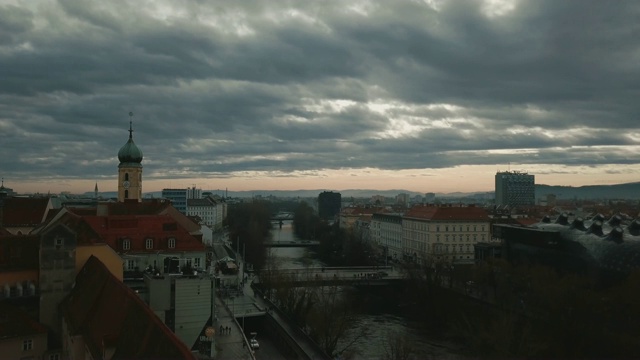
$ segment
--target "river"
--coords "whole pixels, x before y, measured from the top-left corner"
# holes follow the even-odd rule
[[[365,329],[365,335],[359,338],[348,350],[352,355],[354,360],[383,359],[385,352],[386,340],[396,334],[403,337],[413,352],[413,359],[456,359],[462,357],[456,354],[459,346],[448,342],[435,340],[422,331],[420,327],[399,314],[397,307],[386,303],[384,299],[374,296],[369,298],[368,306],[363,306],[363,313],[359,318],[356,326],[350,335],[360,334]],[[314,254],[307,248],[301,247],[291,247],[289,248],[271,248],[271,254],[276,260],[279,268],[304,268],[308,266],[325,266],[322,262],[314,258]],[[293,233],[292,223],[286,220],[281,228],[276,222],[272,231],[274,241],[297,241]],[[343,347],[351,341],[348,336],[337,348]]]

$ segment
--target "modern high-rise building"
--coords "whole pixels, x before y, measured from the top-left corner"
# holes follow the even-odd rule
[[[495,193],[496,205],[502,206],[507,205],[512,207],[523,206],[531,206],[535,204],[535,177],[524,172],[512,171],[505,172],[497,172],[495,176]]]
[[[325,191],[318,195],[318,211],[320,218],[325,219],[333,219],[336,215],[340,213],[341,205],[341,194],[339,193]]]
[[[183,214],[187,215],[187,197],[188,189],[178,189],[166,188],[162,190],[162,197],[166,199],[170,200],[173,207]]]

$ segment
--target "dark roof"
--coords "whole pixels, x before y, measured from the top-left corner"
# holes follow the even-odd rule
[[[0,271],[31,270],[39,270],[39,255],[40,241],[39,237],[30,235],[9,235],[5,236],[0,236]]]
[[[0,301],[0,340],[17,337],[21,337],[43,333],[47,333],[46,327],[31,318],[27,313],[5,301]]]
[[[37,198],[12,197],[4,199],[4,207],[2,213],[2,225],[6,227],[13,226],[34,226],[43,222],[47,213],[49,202],[49,197]]]
[[[76,277],[76,284],[72,291],[61,303],[60,308],[70,333],[74,335],[82,335],[87,347],[94,358],[101,358],[105,347],[113,347],[116,351],[111,359],[137,359],[141,358],[168,359],[196,359],[191,352],[160,320],[144,302],[130,289],[112,275],[101,261],[92,255]]]
[[[121,245],[118,243],[125,238],[130,240],[130,252],[156,252],[162,244],[170,238],[176,239],[175,248],[165,250],[174,252],[187,251],[204,251],[205,247],[203,243],[189,233],[184,227],[179,224],[169,215],[124,215],[120,216],[84,216],[82,218],[101,239],[115,250],[120,251]],[[155,239],[154,249],[146,249],[145,243],[146,239]]]
[[[468,206],[415,206],[408,211],[405,216],[407,218],[412,218],[429,220],[450,221],[490,221],[487,211],[480,207]]]

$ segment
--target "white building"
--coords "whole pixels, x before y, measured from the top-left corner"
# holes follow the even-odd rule
[[[203,199],[187,199],[187,216],[198,216],[204,224],[210,227],[213,231],[217,231],[222,228],[224,219],[226,218],[227,210],[227,204],[222,200],[209,196]]]
[[[393,260],[400,260],[403,254],[402,247],[403,239],[402,218],[402,214],[374,214],[371,221],[370,232],[372,241],[382,247],[384,250],[388,259]]]
[[[403,239],[403,253],[405,259],[421,263],[429,261],[437,261],[453,263],[472,263],[474,259],[474,245],[479,242],[486,242],[490,240],[490,218],[485,210],[477,207],[431,206],[416,206],[409,210],[402,219]]]

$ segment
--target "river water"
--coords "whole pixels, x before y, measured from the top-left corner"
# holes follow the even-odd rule
[[[349,347],[347,352],[351,353],[351,358],[355,360],[383,359],[387,345],[387,339],[395,335],[401,336],[412,350],[412,359],[457,359],[462,357],[457,354],[460,346],[444,341],[439,341],[429,337],[419,326],[399,314],[396,307],[387,303],[383,300],[374,296],[367,306],[363,306],[363,313],[358,319],[351,336],[361,335],[364,328],[366,334],[360,337],[353,345]],[[302,269],[308,266],[324,266],[324,264],[315,258],[313,253],[307,248],[301,247],[292,247],[288,248],[270,248],[271,255],[276,259],[279,268],[298,268]],[[272,231],[274,241],[297,241],[294,235],[291,221],[286,221],[281,228],[275,222]],[[353,340],[347,336],[337,348],[341,348]]]

